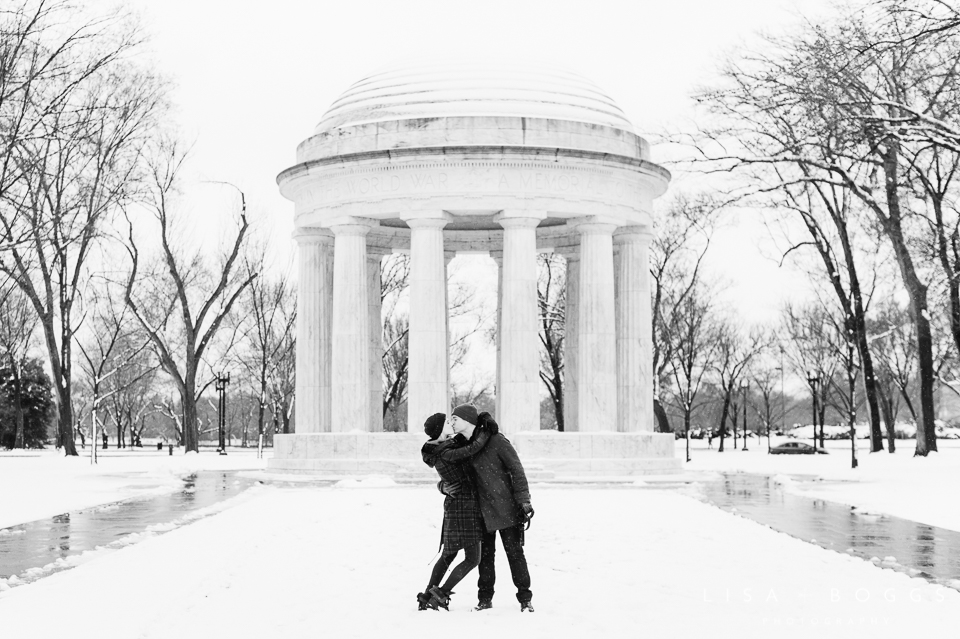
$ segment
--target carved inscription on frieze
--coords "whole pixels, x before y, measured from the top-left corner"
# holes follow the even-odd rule
[[[527,168],[478,166],[447,169],[416,169],[335,175],[319,180],[319,191],[311,189],[319,205],[369,198],[474,193],[571,196],[624,200],[636,198],[637,186],[633,181],[618,179],[611,174],[597,172]]]

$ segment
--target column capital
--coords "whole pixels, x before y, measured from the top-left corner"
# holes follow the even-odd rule
[[[449,250],[444,250],[444,259],[446,264],[448,264],[457,256],[457,251]]]
[[[406,222],[411,229],[416,228],[442,228],[449,222],[453,220],[453,216],[443,211],[409,211],[401,214],[399,218]]]
[[[567,226],[578,231],[581,235],[590,234],[606,234],[611,235],[619,227],[615,219],[605,216],[585,216],[567,220]]]
[[[506,209],[497,214],[493,217],[493,221],[499,224],[505,229],[512,228],[535,228],[541,221],[547,217],[546,211],[540,210],[514,209]]]
[[[648,226],[634,226],[620,227],[614,234],[614,243],[643,242],[651,243],[655,236],[652,227]]]
[[[503,254],[504,254],[503,250],[489,250],[489,256],[497,263],[498,267],[502,268],[503,264]]]
[[[348,216],[331,219],[326,225],[334,235],[361,236],[365,236],[373,228],[380,225],[378,221],[368,218]]]
[[[333,240],[333,235],[327,228],[313,227],[300,227],[295,229],[291,235],[298,245],[309,244],[331,244]]]

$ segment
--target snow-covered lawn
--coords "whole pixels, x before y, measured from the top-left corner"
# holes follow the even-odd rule
[[[691,462],[684,464],[685,470],[693,472],[748,472],[778,475],[811,475],[825,481],[805,482],[783,482],[787,489],[800,494],[855,506],[865,512],[884,513],[927,524],[960,531],[960,493],[956,489],[960,476],[960,440],[938,440],[939,452],[923,457],[913,457],[914,440],[897,440],[897,452],[891,455],[885,452],[868,453],[867,442],[858,441],[858,469],[851,469],[850,441],[825,441],[829,455],[768,455],[766,439],[749,438],[747,452],[732,449],[732,439],[727,440],[724,453],[717,452],[718,440],[714,440],[713,449],[709,449],[707,440],[691,440]],[[678,440],[675,447],[678,458],[685,459],[684,440]],[[773,445],[790,439],[773,438]]]
[[[51,448],[40,451],[0,451],[0,528],[54,516],[71,511],[151,493],[171,491],[182,487],[181,477],[200,470],[240,470],[265,468],[267,459],[257,459],[255,449],[228,449],[228,455],[222,456],[210,451],[187,455],[176,449],[171,457],[168,452],[142,449],[100,451],[98,464],[91,465],[87,449],[81,457],[66,457]]]
[[[491,612],[468,612],[475,599],[475,572],[458,587],[449,612],[416,612],[414,594],[423,588],[439,536],[441,498],[431,487],[366,487],[349,488],[255,488],[247,498],[226,511],[50,577],[0,594],[4,636],[19,637],[173,638],[423,637],[456,633],[456,637],[809,637],[814,635],[852,637],[946,636],[960,625],[960,593],[796,540],[676,493],[646,489],[532,488],[537,515],[526,540],[537,613],[521,615],[501,550],[498,554],[498,591]]]

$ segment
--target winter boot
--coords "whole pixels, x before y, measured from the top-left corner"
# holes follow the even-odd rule
[[[521,612],[534,612],[534,609],[531,602],[527,601],[529,602],[521,603]]]
[[[428,609],[428,603],[430,599],[430,593],[428,592],[417,593],[418,607],[418,611],[423,611]]]
[[[428,607],[434,610],[439,610],[440,606],[449,612],[449,608],[450,596],[453,592],[448,593],[438,586],[434,586],[429,589],[430,598],[427,603]]]
[[[479,599],[477,606],[472,610],[476,611],[480,611],[487,610],[492,608],[492,599]]]

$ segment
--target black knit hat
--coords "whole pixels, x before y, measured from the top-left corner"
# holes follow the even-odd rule
[[[478,419],[478,412],[476,407],[471,404],[462,404],[454,408],[453,415],[462,419],[476,426]]]
[[[433,440],[437,439],[440,435],[444,426],[446,419],[446,415],[443,413],[437,413],[427,418],[424,424],[424,431],[429,438]]]

